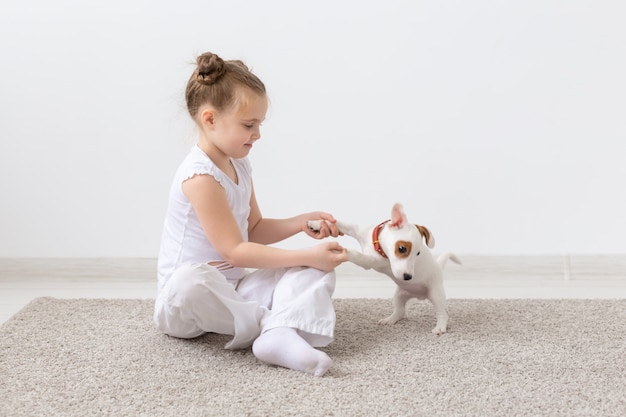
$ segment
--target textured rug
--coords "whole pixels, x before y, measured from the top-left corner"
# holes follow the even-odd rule
[[[336,363],[322,379],[257,362],[250,350],[230,351],[222,349],[229,337],[211,333],[193,340],[180,340],[157,333],[151,325],[152,300],[110,300],[37,298],[0,328],[0,416],[11,416],[323,416],[626,416],[626,300],[449,300],[450,332],[438,337],[429,332],[435,323],[430,303],[410,301],[407,318],[393,326],[379,326],[376,321],[391,312],[390,299],[335,299],[338,318],[335,343],[324,349]]]

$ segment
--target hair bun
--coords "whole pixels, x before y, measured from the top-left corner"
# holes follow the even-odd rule
[[[197,65],[197,81],[202,84],[206,85],[210,85],[216,82],[225,72],[225,63],[219,56],[210,52],[206,52],[198,57],[196,61]]]

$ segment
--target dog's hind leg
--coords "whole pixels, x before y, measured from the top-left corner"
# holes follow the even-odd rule
[[[446,302],[445,291],[442,284],[435,284],[429,289],[428,298],[432,303],[434,307],[437,323],[436,321],[436,326],[432,329],[432,333],[439,335],[443,334],[447,331],[448,315],[446,306]]]
[[[397,287],[393,299],[393,313],[388,317],[379,321],[379,324],[386,324],[393,325],[398,321],[405,317],[406,305],[409,299],[413,298],[414,296],[401,288]]]

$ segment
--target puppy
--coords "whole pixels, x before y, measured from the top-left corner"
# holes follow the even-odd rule
[[[360,226],[337,220],[336,225],[340,232],[356,239],[360,244],[362,253],[348,248],[348,260],[365,269],[373,269],[390,277],[397,285],[393,300],[393,313],[388,317],[379,321],[380,324],[394,324],[405,316],[405,305],[410,298],[424,299],[428,298],[434,306],[436,317],[436,325],[431,331],[439,336],[447,331],[448,316],[443,281],[443,269],[448,259],[458,264],[462,263],[454,254],[448,253],[442,254],[435,260],[429,249],[434,247],[435,242],[433,234],[425,227],[409,223],[402,206],[396,203],[391,210],[391,219],[374,226]],[[307,225],[311,231],[319,231],[322,221],[309,221]]]

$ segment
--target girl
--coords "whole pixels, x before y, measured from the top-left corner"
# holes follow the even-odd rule
[[[266,115],[268,100],[264,84],[240,61],[225,61],[212,52],[197,57],[197,65],[188,82],[186,96],[188,110],[199,129],[199,139],[177,170],[170,192],[158,261],[158,289],[154,318],[157,328],[168,335],[191,339],[207,332],[234,335],[225,348],[234,349],[252,346],[253,354],[263,362],[321,376],[332,366],[332,360],[323,352],[314,348],[328,345],[333,339],[335,315],[331,299],[335,284],[334,268],[347,259],[345,250],[335,241],[300,250],[289,250],[268,246],[302,231],[317,239],[338,235],[333,216],[323,212],[313,212],[285,219],[263,219],[255,197],[248,154],[260,135],[260,126]],[[323,229],[314,234],[306,226],[306,220],[323,219]],[[245,271],[245,267],[256,268],[253,272]]]

